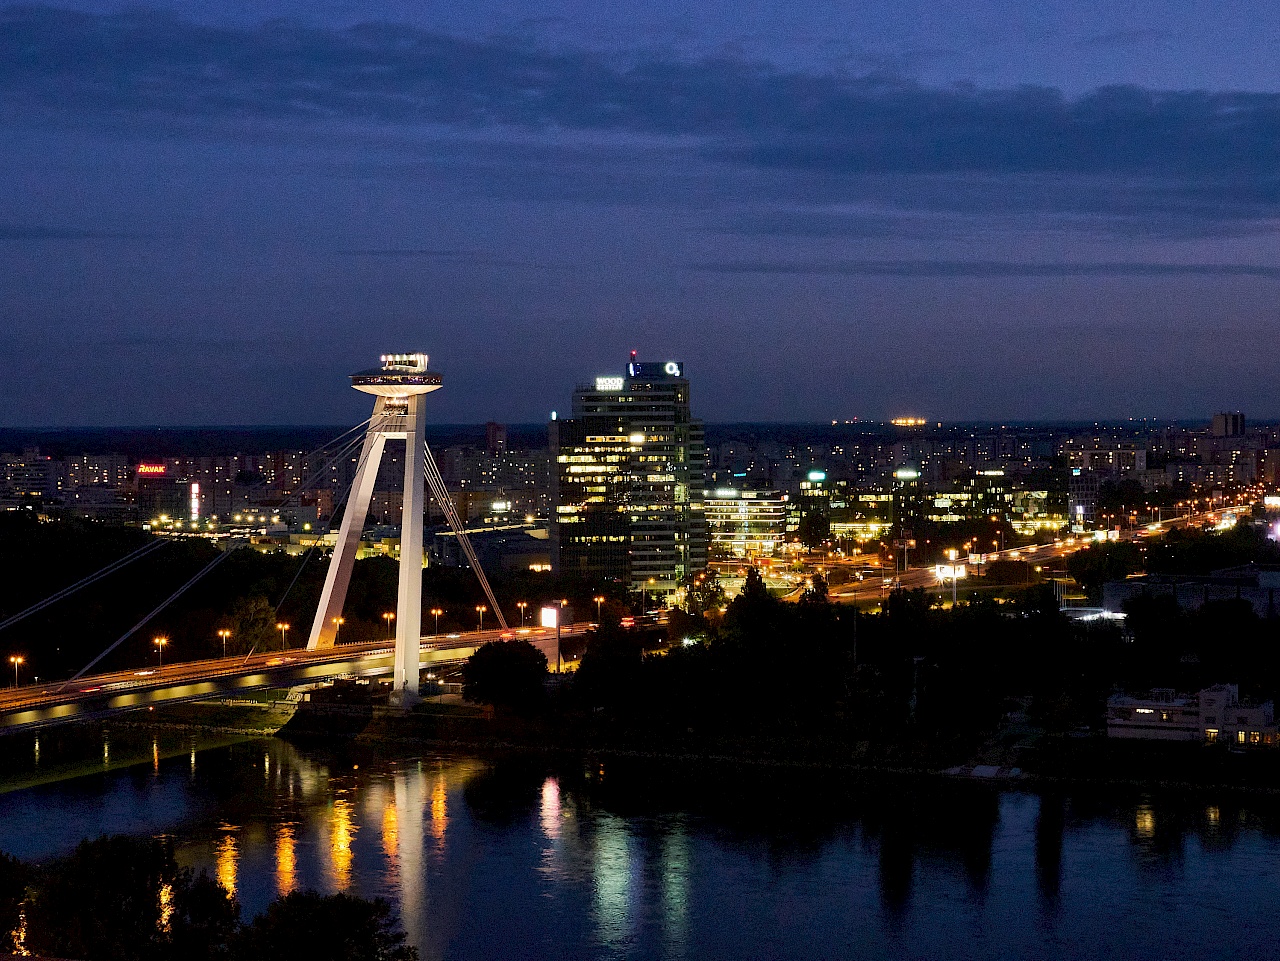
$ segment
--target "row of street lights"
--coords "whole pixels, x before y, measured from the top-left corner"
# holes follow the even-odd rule
[[[158,636],[152,639],[158,651],[159,666],[163,666],[163,649],[170,641],[169,636]],[[282,650],[288,650],[287,635],[292,626],[287,622],[279,622],[274,626],[281,632]],[[223,628],[215,632],[222,643],[222,654],[225,659],[227,640],[234,635],[231,630]],[[387,626],[389,640],[393,637],[393,623],[396,617],[395,612],[384,612],[381,616]],[[14,687],[18,685],[18,669],[26,661],[23,657],[15,655],[8,658],[14,669],[15,675]],[[434,633],[439,635],[439,619],[446,611],[439,607],[432,607],[429,612],[434,617]],[[334,640],[336,645],[339,637],[341,628],[345,623],[345,618],[339,616],[332,619],[335,629]],[[488,605],[478,605],[474,608],[479,617],[479,630],[483,631],[484,614],[488,612]],[[528,603],[520,600],[516,605],[521,611],[521,627],[525,626]],[[597,607],[597,620],[599,620],[602,605],[606,598],[596,595],[593,599]],[[566,600],[561,602],[561,606],[568,604]]]

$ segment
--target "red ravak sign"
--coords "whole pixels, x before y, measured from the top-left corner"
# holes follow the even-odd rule
[[[162,464],[138,464],[137,471],[137,475],[163,475],[166,471],[166,465]]]

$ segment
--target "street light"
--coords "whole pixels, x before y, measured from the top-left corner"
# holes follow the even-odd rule
[[[290,624],[284,622],[280,622],[275,626],[280,630],[282,637],[282,650],[287,650],[287,632],[290,628]]]
[[[226,642],[229,637],[232,636],[232,632],[228,629],[219,629],[216,634],[222,639],[223,656],[225,659],[226,655]]]
[[[341,626],[345,623],[345,619],[341,617],[335,617],[331,620],[335,626],[334,644],[337,645]]]
[[[163,652],[165,645],[169,642],[169,638],[164,636],[160,636],[153,639],[153,643],[157,646],[159,654],[159,666],[163,667]]]
[[[19,655],[14,655],[9,658],[10,663],[13,665],[14,673],[14,687],[18,688],[18,680],[19,668],[25,661],[24,657]]]
[[[605,599],[603,596],[595,596],[593,599],[597,606],[597,623],[599,623],[601,619],[601,606]]]
[[[388,639],[392,639],[392,623],[395,619],[396,616],[394,612],[386,612],[381,615],[383,620],[388,624]]]
[[[445,612],[440,608],[436,607],[431,609],[430,613],[434,616],[435,622],[435,634],[439,635],[439,617]]]
[[[487,610],[487,605],[477,605],[475,609],[479,616],[479,631],[483,631],[483,620],[484,614]]]
[[[521,615],[521,627],[525,627],[525,617],[527,605],[527,602],[520,601],[515,605],[519,608]]]

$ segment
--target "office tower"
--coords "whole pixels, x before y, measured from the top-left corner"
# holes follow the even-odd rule
[[[594,580],[615,580],[651,598],[676,592],[685,578],[706,566],[708,535],[702,500],[706,473],[706,454],[703,425],[691,417],[690,386],[680,362],[639,362],[633,354],[624,376],[602,376],[574,390],[572,418],[551,420],[550,442],[556,459],[552,557],[557,571]]]

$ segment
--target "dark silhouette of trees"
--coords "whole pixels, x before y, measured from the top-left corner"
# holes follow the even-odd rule
[[[383,961],[417,961],[417,949],[405,944],[405,936],[396,922],[389,904],[383,899],[366,900],[341,893],[325,896],[313,891],[290,892],[274,901],[264,913],[242,929],[235,943],[234,956],[238,961]]]
[[[17,926],[19,908],[26,914],[25,943],[28,950],[41,955],[104,961],[262,961],[416,961],[418,951],[407,944],[389,905],[380,899],[368,900],[342,894],[323,896],[314,892],[293,892],[274,901],[263,914],[246,925],[241,923],[237,899],[205,873],[197,875],[177,867],[170,844],[157,840],[112,836],[83,841],[70,856],[34,870],[0,853],[0,920],[6,939]],[[12,944],[0,940],[0,949],[12,949]]]
[[[147,961],[163,957],[167,936],[163,923],[162,890],[171,904],[179,872],[170,846],[155,840],[139,840],[118,836],[83,841],[69,857],[43,871],[36,886],[38,891],[27,907],[27,946],[36,954],[64,958],[85,958],[97,961]]]
[[[19,926],[22,903],[26,895],[26,888],[29,872],[21,862],[0,852],[0,954],[9,954],[15,952],[16,948],[14,936]]]
[[[1070,555],[1066,564],[1067,571],[1090,596],[1098,596],[1104,583],[1110,580],[1118,580],[1143,569],[1142,553],[1136,545],[1119,542],[1095,545]]]
[[[803,515],[800,521],[797,533],[800,541],[811,550],[821,546],[830,536],[830,519],[827,514],[819,510],[810,510]]]
[[[466,662],[462,670],[464,699],[526,713],[538,706],[544,701],[547,672],[547,659],[544,653],[525,640],[515,639],[489,642],[477,649]]]

